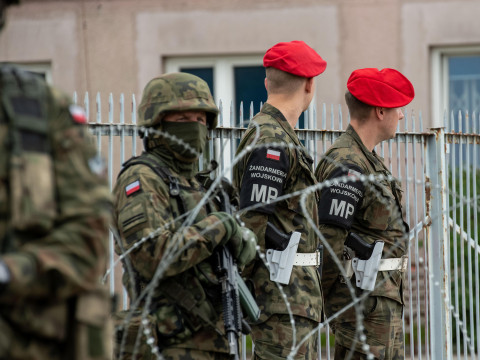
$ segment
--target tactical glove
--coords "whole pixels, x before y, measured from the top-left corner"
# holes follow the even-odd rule
[[[210,214],[219,218],[224,226],[226,233],[222,242],[222,244],[228,243],[230,249],[237,262],[237,265],[242,268],[255,258],[256,252],[257,240],[255,234],[248,228],[240,226],[236,220],[230,215],[224,212],[214,212]]]
[[[255,234],[248,228],[239,226],[239,232],[234,234],[234,236],[229,240],[229,245],[232,250],[233,255],[237,261],[237,265],[242,268],[249,263],[255,258],[256,253],[257,239]]]

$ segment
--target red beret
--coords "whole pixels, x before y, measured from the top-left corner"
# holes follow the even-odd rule
[[[281,42],[268,49],[263,59],[263,65],[266,67],[273,67],[286,72],[299,76],[309,78],[319,75],[326,69],[326,61],[322,59],[318,53],[304,42],[302,41],[292,41],[290,42]]]
[[[347,82],[347,88],[354,97],[363,102],[369,105],[390,108],[401,107],[406,105],[412,101],[414,97],[414,89],[412,84],[405,76],[395,69],[386,68],[381,70],[374,68],[366,68],[353,71]]]

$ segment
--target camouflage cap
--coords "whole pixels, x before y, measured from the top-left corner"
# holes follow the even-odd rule
[[[143,93],[141,102],[138,109],[138,126],[151,127],[159,124],[166,112],[175,111],[185,111],[192,110],[205,111],[207,115],[208,128],[213,129],[217,127],[217,119],[219,111],[214,101],[207,83],[202,79],[194,75],[186,73],[169,73],[153,79],[145,86]]]

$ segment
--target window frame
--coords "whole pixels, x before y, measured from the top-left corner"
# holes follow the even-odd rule
[[[52,79],[52,75],[51,64],[49,63],[31,63],[11,62],[1,62],[4,64],[10,64],[18,68],[23,70],[32,72],[43,73],[45,76],[45,80],[49,85],[53,85]]]
[[[480,46],[453,46],[451,47],[437,47],[432,49],[431,56],[431,102],[432,106],[431,110],[434,128],[438,126],[443,127],[443,121],[446,111],[448,117],[449,107],[449,100],[448,96],[449,92],[449,72],[448,61],[451,56],[465,56],[476,55],[480,56]]]
[[[210,67],[213,69],[213,75],[214,97],[216,104],[220,104],[220,100],[224,111],[230,111],[230,107],[234,102],[235,96],[234,91],[235,87],[234,80],[234,68],[238,66],[263,66],[263,55],[230,55],[226,56],[222,55],[216,56],[178,56],[166,57],[164,60],[166,72],[178,72],[181,68],[188,67],[195,67],[199,68]],[[231,126],[230,121],[230,116],[223,116],[223,124],[218,125]],[[235,109],[234,114],[236,113],[237,109]]]

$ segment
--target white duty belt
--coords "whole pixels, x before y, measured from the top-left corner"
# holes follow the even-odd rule
[[[295,256],[293,265],[298,266],[317,266],[317,267],[321,265],[321,252],[317,251],[313,253],[296,253]]]
[[[399,258],[395,258],[381,259],[378,267],[378,271],[395,271],[397,270],[401,272],[406,272],[408,265],[408,256],[404,256]],[[352,264],[352,261],[355,261],[355,257],[354,259],[344,260],[344,266],[348,279],[352,276],[354,272]]]

